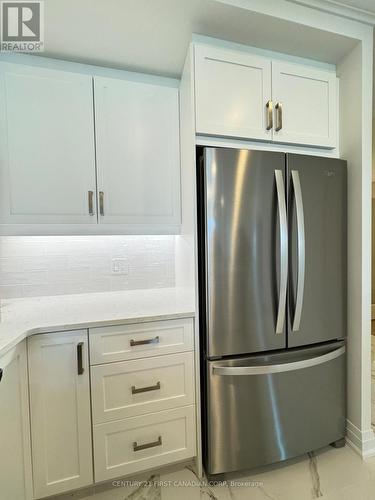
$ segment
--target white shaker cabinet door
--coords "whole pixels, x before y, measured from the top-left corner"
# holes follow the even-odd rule
[[[2,63],[0,67],[0,179],[0,223],[5,224],[54,224],[63,223],[67,224],[96,223],[95,212],[95,160],[92,79],[90,76],[21,65]],[[89,206],[91,195],[93,202],[92,211]]]
[[[90,485],[93,479],[89,375],[88,352],[88,336],[86,330],[36,335],[30,338],[28,343],[30,394],[32,452],[34,488],[34,494],[37,499]]]
[[[338,88],[336,74],[332,71],[324,70],[297,64],[287,63],[280,61],[272,61],[272,93],[275,112],[273,140],[277,142],[290,143],[319,147],[334,148],[337,144],[337,94]]]
[[[0,358],[0,496],[1,500],[28,500],[32,498],[31,457],[30,436],[29,405],[28,396],[26,344],[23,342]]]
[[[272,140],[272,130],[267,130],[267,103],[271,98],[271,61],[265,58],[243,52],[201,45],[196,45],[195,50],[195,83],[196,105],[196,134],[203,134],[238,138]]]
[[[96,77],[94,81],[95,103],[99,220],[101,224],[119,223],[131,226],[141,226],[147,229],[162,225],[175,225],[180,223],[180,174],[178,89],[170,87],[138,82]]]

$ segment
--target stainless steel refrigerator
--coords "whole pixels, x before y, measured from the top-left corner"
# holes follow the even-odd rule
[[[198,148],[197,175],[198,201],[200,313],[204,461],[208,476],[260,466],[293,457],[329,444],[342,445],[345,432],[346,394],[346,352],[347,186],[346,162],[342,160],[282,153],[214,148]]]

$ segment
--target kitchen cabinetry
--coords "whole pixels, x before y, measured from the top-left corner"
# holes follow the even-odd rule
[[[29,406],[28,397],[26,345],[24,341],[0,358],[0,452],[0,496],[2,500],[28,500],[32,498],[31,454],[30,441]]]
[[[108,78],[91,74],[86,70],[78,73],[76,67],[68,71],[40,67],[1,62],[0,67],[0,228],[1,234],[55,234],[178,233],[181,222],[180,193],[179,106],[179,92],[176,82],[169,79],[142,76],[137,78],[126,73],[128,80],[124,79],[122,72],[117,72],[115,77]]]
[[[88,202],[89,192],[95,193],[95,161],[92,86],[91,76],[13,64],[1,64],[0,69],[0,220],[1,224],[45,224],[49,223],[80,224],[95,224],[95,217],[90,215]]]
[[[131,325],[123,325],[89,329],[90,345],[93,421],[94,465],[96,483],[105,480],[194,457],[196,453],[196,426],[193,323],[192,319],[175,319],[177,320],[151,322]]]
[[[318,69],[315,65],[297,64],[251,54],[249,52],[197,44],[194,46],[195,56],[195,100],[196,134],[248,139],[256,139],[324,148],[335,148],[337,144],[337,130],[338,112],[337,108],[338,92],[337,78],[333,69]]]
[[[99,199],[99,223],[104,224],[138,224],[142,225],[167,224],[180,224],[179,128],[178,89],[170,87],[106,78],[94,77],[98,185]]]
[[[28,340],[32,457],[34,497],[39,498],[59,494],[106,480],[195,457],[197,445],[196,428],[194,339],[193,321],[190,317],[170,320],[101,327],[83,330],[33,335]]]
[[[39,498],[90,485],[93,480],[89,374],[88,351],[88,337],[86,329],[81,331],[35,335],[28,340],[32,452],[34,495]]]

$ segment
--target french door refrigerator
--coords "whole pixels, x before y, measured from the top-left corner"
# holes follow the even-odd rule
[[[198,197],[200,315],[204,463],[208,476],[265,465],[293,457],[329,444],[342,445],[345,432],[346,316],[346,229],[347,223],[346,162],[342,160],[282,153],[204,147],[198,149],[197,175]]]

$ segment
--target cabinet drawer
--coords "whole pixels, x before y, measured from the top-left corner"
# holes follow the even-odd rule
[[[91,371],[93,418],[94,423],[100,423],[187,405],[194,403],[194,371],[193,352],[187,352],[139,360],[135,360],[92,366]]]
[[[95,481],[98,482],[152,468],[193,457],[196,452],[195,417],[195,406],[180,408],[103,424],[94,425],[94,447]]]
[[[193,334],[193,319],[177,319],[172,320],[104,327],[90,329],[90,352],[91,364],[98,364],[154,356],[161,354],[168,354],[192,350],[194,345]]]

